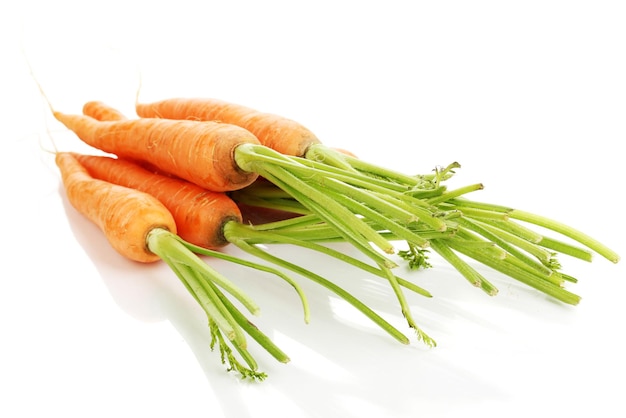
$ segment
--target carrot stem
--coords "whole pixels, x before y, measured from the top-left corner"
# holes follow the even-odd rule
[[[243,366],[234,356],[231,349],[225,341],[218,326],[215,323],[214,319],[209,319],[209,327],[212,339],[211,338],[210,348],[213,349],[217,341],[219,347],[222,363],[224,364],[228,363],[227,371],[237,370],[243,378],[249,378],[260,381],[264,380],[267,376],[265,373],[256,371],[256,369]],[[242,355],[242,350],[235,346],[239,353],[249,362],[251,357],[245,351]]]
[[[367,272],[386,279],[388,274],[380,269],[363,262],[344,253],[320,244],[316,240],[306,241],[292,237],[291,234],[284,235],[279,232],[258,231],[253,226],[236,223],[230,223],[225,226],[224,234],[230,240],[237,239],[233,237],[246,237],[245,240],[248,244],[255,244],[259,243],[270,244],[286,244],[299,246],[307,249],[325,254],[352,265]],[[420,287],[399,277],[395,277],[399,284],[423,296],[432,297],[431,293]]]
[[[484,227],[470,219],[464,218],[459,220],[459,223],[471,230],[474,230],[487,239],[493,242],[506,251],[512,254],[517,258],[522,260],[539,271],[548,274],[552,274],[552,269],[545,266],[529,256],[527,254],[511,243],[511,239],[504,239],[509,237],[507,236],[502,236],[495,231]]]
[[[310,317],[310,310],[308,301],[304,292],[298,283],[290,277],[282,272],[269,266],[256,263],[226,254],[221,252],[208,249],[188,243],[183,244],[190,250],[198,254],[219,258],[228,261],[253,268],[257,270],[272,273],[283,279],[295,289],[302,303],[305,323],[309,323]],[[238,238],[228,235],[228,231],[239,225],[243,225],[236,222],[228,222],[224,227],[224,233],[228,236],[229,242],[236,245],[235,241],[242,240]]]
[[[468,246],[461,246],[451,241],[450,244],[458,251],[492,268],[525,284],[551,296],[565,303],[574,305],[578,304],[581,298],[561,287],[547,281],[537,273],[522,269],[510,263],[507,258],[499,260],[488,256]]]
[[[544,216],[521,210],[498,205],[481,202],[474,202],[461,198],[451,200],[450,202],[462,208],[466,206],[504,212],[511,218],[539,226],[558,233],[572,239],[588,248],[614,263],[619,262],[620,258],[617,253],[596,239],[572,227],[563,223]]]
[[[263,373],[257,372],[257,363],[248,351],[244,331],[250,335],[275,358],[282,362],[288,362],[288,357],[263,334],[245,318],[237,308],[227,299],[218,286],[222,287],[223,279],[219,274],[200,261],[195,254],[190,251],[176,235],[162,229],[155,229],[149,234],[147,239],[150,250],[161,257],[177,276],[193,297],[202,307],[208,316],[212,337],[219,345],[222,361],[229,363],[229,370],[236,370],[244,377],[250,377],[256,380],[262,380],[267,376]],[[223,337],[221,332],[224,332],[237,351],[248,365],[244,366],[235,358]],[[227,286],[228,290],[233,292],[233,287]]]
[[[236,240],[232,243],[244,251],[293,271],[321,285],[334,293],[352,305],[388,333],[403,344],[409,344],[407,337],[377,314],[366,305],[348,292],[330,281],[300,266],[279,258],[261,249],[255,245],[248,244],[245,240]]]
[[[262,332],[243,315],[221,291],[213,284],[210,285],[214,287],[214,290],[222,302],[232,314],[236,321],[248,335],[249,335],[271,354],[275,359],[282,363],[286,363],[290,361],[289,357],[277,346],[275,345],[267,335]]]
[[[441,240],[433,240],[431,243],[433,249],[455,268],[458,271],[473,285],[482,289],[486,293],[491,296],[497,295],[498,290],[495,286],[468,264],[452,251],[448,245]]]
[[[382,263],[390,267],[396,267],[395,263],[374,250],[370,244],[371,241],[379,248],[387,253],[393,253],[394,249],[392,245],[362,219],[324,193],[319,189],[312,187],[286,172],[279,173],[276,177],[268,171],[261,174],[266,178],[285,189],[310,210],[335,228],[346,240],[354,245],[377,263]]]
[[[593,250],[605,258],[614,263],[618,263],[620,258],[618,254],[597,240],[586,234],[574,228],[557,221],[548,218],[543,216],[520,210],[515,209],[507,213],[511,217],[523,221],[547,228],[570,238],[580,243]]]
[[[365,172],[372,176],[382,179],[394,181],[394,183],[405,184],[416,184],[417,182],[416,177],[405,175],[396,171],[388,170],[379,166],[370,164],[357,158],[352,157],[348,155],[343,155],[342,158],[352,168],[360,172]],[[309,160],[325,163],[335,161],[328,157],[339,153],[339,152],[322,144],[315,144],[310,146],[305,156]]]
[[[593,254],[585,248],[581,248],[559,240],[549,237],[544,236],[541,238],[540,245],[545,248],[553,250],[563,254],[566,254],[584,261],[591,262],[593,257]]]
[[[198,258],[193,252],[189,251],[186,244],[184,244],[181,238],[170,232],[163,229],[155,229],[148,235],[148,244],[150,249],[161,257],[165,261],[173,261],[179,264],[183,263],[193,269],[200,275],[202,275],[226,290],[238,300],[254,315],[258,315],[260,310],[257,304],[238,287],[232,282]]]

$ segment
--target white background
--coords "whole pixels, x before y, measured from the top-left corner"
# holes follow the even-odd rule
[[[209,262],[247,290],[262,307],[256,323],[292,357],[289,365],[278,364],[263,352],[254,352],[269,377],[264,383],[252,383],[225,372],[217,353],[209,351],[206,319],[165,265],[137,266],[112,251],[97,229],[67,205],[50,153],[52,139],[62,149],[80,149],[81,145],[53,122],[26,64],[27,60],[50,101],[60,110],[77,113],[85,100],[102,99],[130,114],[141,77],[141,97],[147,100],[178,96],[216,97],[297,119],[315,131],[325,143],[350,149],[365,159],[410,173],[425,173],[456,160],[462,164],[453,184],[485,183],[475,199],[504,204],[553,217],[591,234],[624,255],[622,144],[626,138],[626,10],[620,1],[480,1],[410,2],[392,1],[177,1],[42,2],[24,0],[18,8],[5,1],[0,7],[0,127],[2,135],[2,271],[0,278],[0,416],[104,416],[271,417],[370,417],[546,416],[550,414],[613,417],[624,416],[626,281],[623,263],[613,264],[598,257],[590,264],[562,257],[565,270],[580,280],[570,288],[584,298],[578,307],[564,306],[507,278],[483,270],[501,289],[493,299],[468,285],[455,271],[433,255],[434,270],[409,276],[435,294],[433,300],[407,295],[419,323],[439,344],[431,350],[416,342],[402,347],[321,288],[302,280],[312,306],[312,323],[304,325],[297,299],[289,287],[272,277],[213,261]],[[346,286],[396,325],[406,330],[391,291],[381,282],[317,256],[281,247],[275,250]]]

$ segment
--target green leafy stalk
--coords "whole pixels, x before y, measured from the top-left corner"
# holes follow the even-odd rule
[[[279,227],[276,231],[260,230],[253,226],[236,223],[228,223],[223,231],[229,241],[234,242],[238,240],[242,240],[251,245],[262,243],[265,244],[275,244],[294,245],[327,255],[336,259],[354,266],[369,273],[380,277],[387,278],[387,273],[382,270],[341,252],[320,244],[317,242],[298,239],[292,230],[282,234]],[[415,292],[423,296],[432,297],[431,293],[424,289],[410,282],[399,277],[396,277],[396,281],[402,286]],[[418,250],[423,253],[423,250]]]
[[[305,184],[285,171],[282,176],[293,181],[293,185],[286,183],[282,183],[279,179],[266,171],[263,177],[270,177],[275,184],[281,185],[306,207],[336,229],[345,239],[376,262],[388,265],[390,267],[395,267],[395,263],[378,252],[369,244],[372,243],[389,255],[395,251],[393,245],[383,238],[363,220],[348,209],[339,204],[321,190]]]
[[[470,207],[483,208],[488,210],[499,211],[505,213],[511,218],[515,219],[539,226],[566,236],[583,245],[602,256],[613,263],[619,262],[620,257],[616,252],[594,238],[570,226],[558,221],[536,214],[499,205],[469,201],[462,198],[451,201],[461,209],[466,206]]]
[[[256,263],[226,254],[222,252],[212,250],[194,245],[190,243],[184,242],[183,244],[190,250],[198,254],[218,258],[235,263],[256,269],[257,270],[271,273],[281,278],[294,288],[300,299],[302,304],[304,315],[304,319],[305,323],[309,323],[310,319],[310,310],[308,300],[300,285],[290,277],[281,271],[266,265]],[[229,222],[224,226],[224,230],[231,230],[243,225],[238,222]],[[237,239],[231,235],[230,239],[234,241]]]
[[[257,363],[247,349],[245,333],[251,336],[267,351],[275,358],[283,363],[290,359],[266,336],[251,323],[245,317],[224,294],[219,288],[224,288],[239,301],[244,301],[246,305],[250,305],[250,299],[241,293],[240,289],[232,285],[225,285],[225,278],[200,260],[186,245],[192,246],[186,243],[176,235],[163,229],[157,228],[149,233],[147,239],[148,248],[162,259],[171,269],[190,293],[203,309],[207,315],[212,337],[211,349],[217,342],[220,350],[222,361],[229,364],[228,370],[234,370],[240,373],[243,378],[247,377],[257,380],[262,380],[266,377],[265,373],[257,372]],[[235,356],[228,344],[229,340],[248,366],[243,365]],[[240,263],[252,266],[257,265],[238,259]]]
[[[614,263],[619,262],[620,257],[616,252],[609,248],[599,241],[584,233],[574,228],[557,221],[535,214],[517,209],[513,209],[507,213],[512,218],[527,222],[555,231],[576,241],[591,249],[610,261]]]
[[[345,290],[332,282],[302,267],[274,256],[254,245],[250,245],[244,239],[235,239],[232,243],[244,251],[295,272],[321,285],[334,293],[352,305],[385,331],[403,344],[409,344],[407,337],[377,314],[362,302]]]
[[[214,285],[211,282],[210,285],[214,287],[214,290],[222,302],[228,309],[231,313],[233,317],[242,329],[256,341],[261,346],[277,360],[282,363],[286,363],[290,361],[288,355],[282,351],[279,347],[275,345],[271,339],[261,331],[241,313],[223,293]]]
[[[497,286],[495,286],[468,264],[452,251],[448,245],[454,241],[453,239],[449,241],[437,240],[432,240],[432,248],[466,278],[472,285],[481,289],[490,296],[495,296],[498,292]]]
[[[458,245],[454,240],[450,240],[449,245],[457,251],[466,255],[478,261],[483,264],[492,268],[527,285],[551,296],[565,303],[575,305],[579,303],[580,297],[555,284],[544,279],[546,278],[536,271],[532,272],[527,269],[523,269],[509,262],[507,258],[502,259],[498,259],[488,256],[483,252],[478,251],[470,246],[462,245]]]
[[[267,378],[267,374],[250,368],[243,365],[234,355],[231,348],[228,345],[223,337],[220,329],[213,319],[209,318],[209,327],[211,334],[211,338],[210,347],[212,351],[215,347],[216,342],[218,344],[222,364],[228,363],[227,371],[237,371],[243,379],[248,378],[254,380],[262,381]]]

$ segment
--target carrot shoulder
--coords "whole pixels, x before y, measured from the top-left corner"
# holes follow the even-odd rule
[[[155,198],[145,193],[93,178],[71,153],[57,153],[55,160],[61,172],[63,182],[69,202],[79,212],[93,222],[101,229],[112,246],[119,253],[132,260],[147,263],[157,261],[161,258],[148,249],[147,241],[148,235],[153,229],[160,228],[176,234],[176,224],[170,212]]]
[[[283,154],[293,156],[304,156],[307,150],[311,145],[321,143],[314,133],[296,121],[274,114],[261,112],[248,107],[216,99],[206,98],[174,98],[150,103],[136,103],[136,112],[141,117],[157,117],[169,119],[213,121],[218,121],[243,127],[253,133],[262,144]]]
[[[108,121],[99,121],[91,117],[83,115],[66,114],[55,111],[53,116],[89,145],[122,158],[138,161],[145,161],[163,171],[180,177],[213,191],[229,191],[242,188],[250,184],[258,177],[257,173],[242,170],[234,161],[234,150],[241,144],[259,144],[258,139],[244,129],[233,125],[210,122],[199,122],[180,120],[154,119],[150,118]]]
[[[151,172],[132,162],[111,157],[81,154],[75,154],[76,159],[82,164],[93,177],[126,187],[133,188],[149,194],[155,197],[166,206],[174,218],[179,236],[186,241],[205,248],[216,249],[228,244],[223,232],[223,226],[230,221],[242,222],[242,215],[236,203],[224,193],[214,192],[209,191],[187,181]]]

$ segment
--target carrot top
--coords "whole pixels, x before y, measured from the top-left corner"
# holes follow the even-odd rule
[[[410,176],[377,167],[344,155],[351,165],[358,168],[359,175],[372,176],[383,187],[416,197],[423,203],[446,215],[450,223],[449,234],[433,233],[433,229],[425,229],[425,224],[415,224],[411,227],[429,242],[430,246],[426,248],[417,246],[413,242],[382,227],[380,233],[391,240],[405,240],[406,247],[397,253],[413,268],[428,266],[428,249],[433,250],[456,269],[472,284],[490,295],[497,294],[498,288],[461,257],[468,257],[559,300],[574,305],[580,302],[580,297],[564,288],[565,283],[578,281],[573,277],[561,271],[561,265],[556,258],[559,253],[590,262],[594,251],[612,262],[619,262],[619,256],[597,240],[569,226],[545,217],[509,207],[473,201],[466,195],[483,188],[482,184],[474,184],[452,190],[448,189],[446,182],[460,166],[457,162],[443,168],[437,168],[431,174]],[[302,215],[275,229],[273,234],[290,233],[300,229],[314,230],[319,240],[327,239],[334,240],[336,235],[326,227],[310,223],[308,219],[312,212],[287,193],[275,187],[260,184],[230,194],[234,199],[249,205],[289,211]],[[576,244],[553,238],[531,229],[534,225],[573,240]],[[333,171],[337,168],[332,165],[328,169]],[[274,228],[270,223],[264,227]]]

